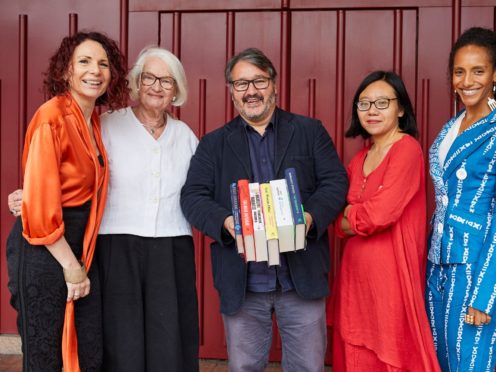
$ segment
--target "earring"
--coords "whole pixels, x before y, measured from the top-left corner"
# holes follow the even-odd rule
[[[494,98],[495,95],[496,97],[496,82],[494,82],[492,91],[493,93],[493,97],[488,97],[488,103],[487,103],[491,111],[492,111],[496,109],[496,101]]]
[[[453,91],[454,97],[453,103],[454,105],[454,113],[457,113],[458,109],[458,98],[457,91],[455,90]]]
[[[488,97],[488,105],[491,110],[492,111],[496,109],[496,100],[494,98]]]
[[[175,102],[177,98],[175,97],[177,96],[173,96],[172,101],[173,102]]]

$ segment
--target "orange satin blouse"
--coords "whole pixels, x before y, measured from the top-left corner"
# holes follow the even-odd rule
[[[30,122],[26,135],[22,162],[24,177],[22,211],[23,235],[30,244],[37,245],[53,244],[64,235],[64,226],[62,207],[80,206],[91,200],[90,214],[84,236],[82,260],[88,270],[91,265],[99,226],[103,215],[108,183],[108,164],[101,137],[99,115],[94,111],[91,118],[95,140],[105,165],[101,166],[82,112],[78,105],[70,94],[52,98],[39,108]],[[74,323],[74,308],[71,301],[66,307],[63,340],[64,371],[79,371],[77,355],[77,342]]]

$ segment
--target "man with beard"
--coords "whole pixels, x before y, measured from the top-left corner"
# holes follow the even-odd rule
[[[214,284],[219,293],[226,337],[230,371],[263,371],[268,362],[272,336],[272,313],[276,316],[283,349],[282,366],[285,371],[323,371],[326,344],[325,298],[328,294],[329,250],[327,228],[344,206],[347,189],[347,174],[338,157],[331,139],[320,121],[286,112],[276,107],[277,90],[275,69],[271,61],[259,50],[250,48],[233,57],[226,66],[225,74],[232,98],[239,115],[227,124],[203,137],[191,161],[186,182],[181,192],[181,204],[184,214],[191,224],[213,239],[211,249]],[[307,224],[307,250],[280,254],[280,266],[268,266],[266,262],[245,262],[236,249],[234,238],[234,223],[231,210],[230,184],[242,178],[261,183],[284,177],[284,170],[291,167],[295,167]]]

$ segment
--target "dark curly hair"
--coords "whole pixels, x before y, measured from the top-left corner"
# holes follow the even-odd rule
[[[75,48],[87,40],[92,40],[101,44],[107,55],[110,67],[111,79],[105,93],[96,100],[96,105],[105,105],[111,110],[119,109],[126,106],[129,93],[127,85],[125,60],[116,43],[105,35],[98,32],[79,32],[71,36],[68,36],[64,38],[55,54],[51,57],[49,67],[45,74],[44,85],[44,92],[48,98],[65,94],[69,89],[65,76],[70,64]]]
[[[371,136],[362,126],[358,116],[356,103],[358,102],[360,94],[371,84],[380,80],[384,81],[390,85],[394,90],[400,106],[404,111],[404,115],[399,118],[399,128],[402,133],[408,134],[416,138],[418,137],[418,131],[414,111],[408,94],[405,86],[400,76],[391,71],[375,71],[367,75],[356,90],[352,103],[352,119],[349,127],[345,134],[346,137],[353,137],[362,136],[365,140]]]
[[[448,72],[448,80],[451,86],[451,84],[454,68],[454,59],[457,52],[462,48],[469,45],[474,45],[486,49],[493,69],[496,69],[496,32],[489,29],[478,27],[473,27],[464,31],[460,36],[452,47],[449,55]]]

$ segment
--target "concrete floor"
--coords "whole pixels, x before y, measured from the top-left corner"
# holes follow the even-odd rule
[[[20,355],[10,355],[0,354],[0,371],[5,372],[22,372],[22,359]],[[200,360],[200,372],[228,372],[227,364],[226,361],[214,360]],[[274,363],[269,366],[266,370],[266,372],[282,372],[282,369],[279,364]]]
[[[22,362],[20,337],[16,335],[0,335],[0,372],[22,372]],[[200,361],[200,372],[228,372],[227,363],[225,360],[218,360],[204,359]],[[270,363],[269,367],[264,372],[282,372],[282,369],[279,363]],[[326,366],[325,371],[327,372],[331,372],[331,367]]]

